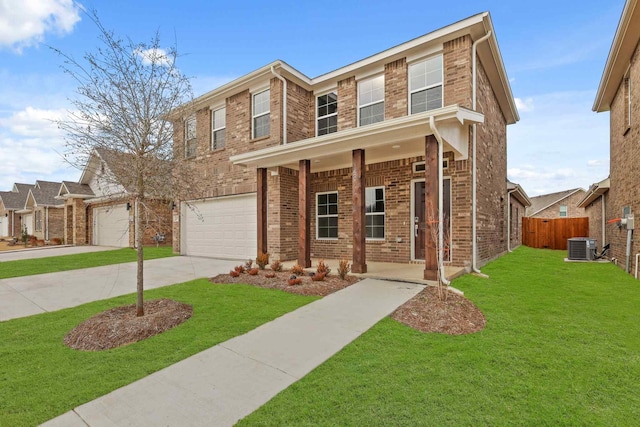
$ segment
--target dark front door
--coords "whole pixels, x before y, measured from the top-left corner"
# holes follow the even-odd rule
[[[425,244],[426,232],[425,227],[426,223],[425,200],[425,182],[414,182],[414,216],[413,221],[414,251],[414,260],[425,260]]]

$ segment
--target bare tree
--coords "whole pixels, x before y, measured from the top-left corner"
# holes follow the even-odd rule
[[[163,48],[158,32],[146,43],[120,38],[104,27],[94,10],[89,16],[99,30],[100,45],[95,52],[87,53],[80,60],[53,48],[64,60],[62,69],[78,82],[77,96],[71,100],[74,107],[67,119],[58,122],[59,127],[66,132],[67,151],[64,158],[81,169],[96,150],[113,157],[109,164],[111,174],[101,177],[107,185],[122,186],[139,207],[135,219],[135,245],[137,249],[137,316],[144,316],[143,299],[143,230],[150,214],[153,200],[176,200],[187,183],[183,178],[190,174],[180,172],[184,165],[173,156],[173,126],[165,119],[170,112],[179,114],[180,108],[188,108],[192,95],[189,79],[175,66],[178,55],[176,47]]]
[[[427,220],[430,224],[430,235],[428,236],[436,249],[437,271],[437,276],[436,280],[437,284],[438,296],[440,300],[447,300],[449,281],[445,278],[444,263],[448,258],[450,235],[450,227],[448,226],[449,220],[446,214],[442,214],[442,224],[439,220],[439,216],[435,213],[436,211],[431,204],[428,205]],[[439,239],[442,232],[442,241]]]

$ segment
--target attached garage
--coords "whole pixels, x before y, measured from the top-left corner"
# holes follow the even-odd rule
[[[126,208],[126,204],[119,204],[110,206],[93,208],[93,241],[94,245],[104,246],[125,247],[129,247],[129,212]]]
[[[8,218],[3,216],[0,216],[0,237],[5,237],[9,236],[8,231]]]
[[[256,193],[246,195],[230,196],[181,204],[181,254],[187,255],[229,259],[255,259],[257,248],[257,204]]]

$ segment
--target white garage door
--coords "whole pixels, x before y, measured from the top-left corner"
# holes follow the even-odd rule
[[[255,193],[248,195],[223,197],[190,203],[191,207],[182,202],[181,210],[181,254],[187,255],[231,259],[255,259],[257,248],[257,201]]]
[[[7,237],[8,235],[8,218],[3,216],[0,216],[0,237]]]
[[[118,204],[118,205],[96,208],[94,210],[94,244],[102,246],[129,247],[129,213],[126,208],[126,204]]]
[[[22,215],[22,219],[23,229],[25,225],[26,226],[28,235],[33,235],[33,214],[30,214],[26,215]]]

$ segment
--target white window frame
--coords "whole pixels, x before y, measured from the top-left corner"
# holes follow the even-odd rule
[[[386,241],[386,209],[387,205],[386,200],[386,191],[385,186],[374,186],[372,187],[366,187],[365,192],[365,211],[367,205],[366,194],[366,190],[371,189],[373,190],[382,189],[383,195],[384,210],[382,213],[378,212],[365,212],[365,216],[383,216],[383,238],[375,237],[366,237],[366,241]],[[365,222],[365,236],[367,235],[366,230],[366,219]]]
[[[442,54],[438,54],[427,58],[423,58],[419,60],[415,61],[408,65],[408,78],[407,82],[408,98],[408,115],[417,114],[412,111],[412,104],[411,100],[413,94],[419,92],[426,91],[432,88],[440,86],[442,87],[442,102],[440,108],[444,107],[444,60]],[[427,61],[433,59],[439,57],[441,61],[441,76],[440,83],[434,84],[412,89],[411,86],[411,73],[412,67],[416,65]],[[427,109],[425,111],[432,111]]]
[[[333,217],[337,218],[339,223],[339,197],[338,191],[328,191],[326,192],[320,192],[316,193],[316,240],[329,240],[333,241],[338,240],[339,236],[333,237],[319,237],[319,218],[329,218]],[[330,214],[320,215],[319,212],[319,206],[318,199],[320,195],[328,195],[331,194],[335,194],[336,196],[338,211],[338,213],[334,214]],[[339,232],[339,224],[338,225],[338,234]]]
[[[381,103],[383,104],[383,117],[381,121],[385,120],[384,106],[386,101],[385,92],[385,87],[386,83],[384,74],[380,74],[372,77],[367,78],[357,82],[357,100],[358,104],[357,113],[357,123],[358,127],[368,125],[361,125],[361,110],[364,108],[375,105]],[[362,84],[372,80],[379,79],[377,78],[382,78],[383,86],[383,92],[382,99],[363,104],[360,104],[360,100],[361,90]]]
[[[195,157],[197,152],[197,124],[196,115],[194,114],[187,117],[184,122],[184,157],[187,158]],[[190,145],[191,141],[195,141],[192,154],[190,151]],[[191,124],[193,124],[193,133],[192,138],[188,138],[192,135],[190,135]]]
[[[224,148],[226,144],[226,106],[222,106],[224,107],[217,108],[211,111],[211,150],[220,150]],[[223,114],[224,120],[224,125],[216,127],[215,118],[215,114],[224,110]],[[224,138],[221,146],[218,146],[215,136],[217,131],[218,132],[222,130],[225,130]]]
[[[34,231],[38,232],[42,232],[43,231],[42,226],[42,213],[44,213],[40,210],[36,210],[33,215],[34,215],[34,220],[35,224],[34,227]]]
[[[568,206],[566,205],[560,205],[559,210],[559,216],[562,217],[568,217]],[[564,207],[564,211],[563,209]],[[563,214],[564,212],[564,216]]]
[[[264,116],[269,114],[269,121],[270,119],[270,98],[271,100],[270,92],[270,88],[268,87],[261,90],[254,92],[251,99],[252,103],[252,120],[251,124],[252,130],[251,129],[252,135],[252,139],[267,137],[270,135],[271,129],[269,124],[269,133],[265,135],[256,136],[256,128],[255,123],[256,119]],[[255,101],[255,97],[265,92],[269,92],[269,108],[267,111],[256,114],[255,111],[256,102]]]
[[[626,110],[625,127],[625,131],[631,127],[632,119],[632,92],[631,87],[632,85],[630,75],[630,67],[626,72],[623,80],[626,100]]]
[[[337,101],[338,95],[336,89],[330,90],[326,92],[316,96],[316,104],[315,108],[316,122],[316,136],[323,136],[319,134],[319,120],[332,117],[337,117],[338,113],[337,106]],[[319,98],[330,94],[333,93],[336,95],[336,112],[322,116],[320,116],[318,112],[319,106]],[[326,135],[328,134],[337,132],[337,121],[336,124],[336,130],[333,132],[329,132],[322,135]]]

